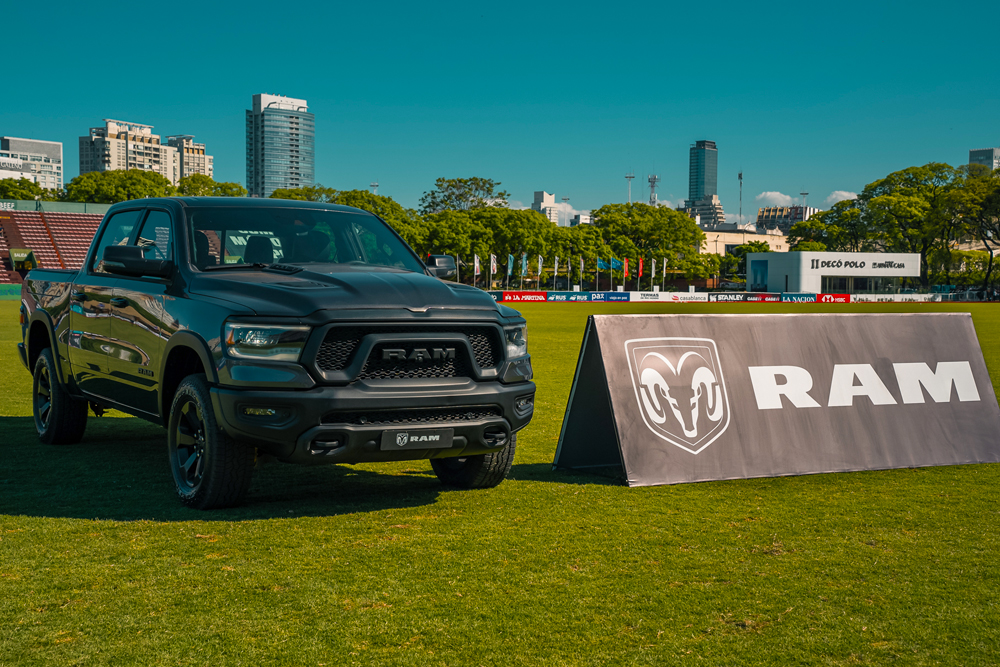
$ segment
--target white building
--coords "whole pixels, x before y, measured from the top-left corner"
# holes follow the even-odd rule
[[[128,169],[137,169],[157,172],[169,180],[175,186],[182,175],[176,147],[161,144],[160,136],[152,133],[152,126],[108,119],[104,119],[105,127],[91,128],[88,136],[79,137],[79,152],[80,174],[96,171],[106,171]]]
[[[816,293],[837,294],[891,293],[898,291],[901,277],[920,277],[920,255],[916,253],[796,252],[775,253],[747,253],[747,291]]]
[[[581,213],[576,215],[571,219],[570,226],[577,226],[583,224],[592,224],[592,217],[590,213]]]
[[[26,178],[44,189],[56,190],[63,188],[63,151],[61,142],[46,141],[2,136],[0,140],[0,179],[10,178],[17,179]]]
[[[536,191],[534,194],[534,201],[530,208],[539,212],[546,216],[549,220],[555,224],[559,225],[559,210],[555,202],[554,195],[543,191]]]
[[[756,224],[757,230],[764,230],[777,229],[786,234],[794,224],[805,221],[820,211],[817,207],[797,206],[783,207],[759,207]]]
[[[168,145],[175,148],[178,154],[178,161],[180,168],[180,178],[197,174],[202,174],[212,178],[214,173],[213,156],[206,154],[206,147],[204,143],[194,143],[194,135],[174,135],[167,137]]]

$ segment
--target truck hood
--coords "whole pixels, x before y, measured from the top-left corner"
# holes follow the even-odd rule
[[[417,311],[432,309],[453,309],[498,311],[498,306],[489,294],[479,289],[412,272],[375,270],[347,271],[329,274],[306,270],[293,274],[265,271],[222,270],[196,274],[191,283],[190,292],[240,304],[252,309],[257,315],[303,317],[323,309],[407,309]]]

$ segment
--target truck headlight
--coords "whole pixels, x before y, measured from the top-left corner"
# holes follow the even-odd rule
[[[226,323],[224,337],[226,349],[231,356],[245,358],[254,358],[279,361],[298,361],[300,355],[310,331],[309,326],[284,326],[241,324]]]
[[[507,358],[511,359],[528,355],[527,354],[526,329],[525,325],[518,327],[505,329],[505,333],[507,353]]]

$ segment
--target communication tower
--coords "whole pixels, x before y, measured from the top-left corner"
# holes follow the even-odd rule
[[[650,192],[649,206],[657,206],[657,196],[655,190],[658,185],[660,181],[660,177],[657,175],[649,175],[648,180]]]
[[[628,202],[631,203],[631,180],[635,178],[634,171],[630,170],[625,176],[628,184]]]
[[[369,184],[372,189],[372,194],[377,195],[378,194],[378,190],[379,184],[377,180]]]

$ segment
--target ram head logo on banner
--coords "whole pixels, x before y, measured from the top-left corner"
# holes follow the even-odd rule
[[[724,433],[730,422],[730,409],[716,345],[713,340],[697,338],[652,338],[627,340],[625,346],[638,408],[644,422],[651,432],[660,438],[693,454],[699,453]]]

